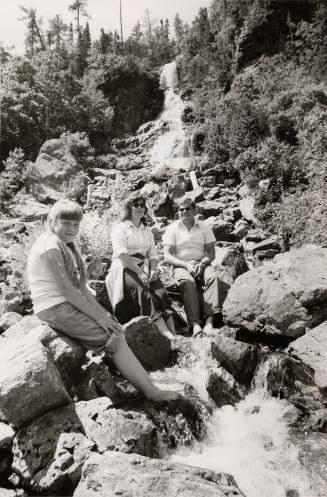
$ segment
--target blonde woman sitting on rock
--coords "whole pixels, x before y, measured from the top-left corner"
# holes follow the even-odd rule
[[[65,199],[55,203],[50,209],[46,231],[38,237],[31,249],[28,260],[28,277],[35,313],[39,319],[53,328],[74,339],[87,349],[95,351],[104,351],[111,355],[116,366],[123,376],[127,379],[148,398],[157,401],[176,399],[180,394],[172,391],[158,389],[153,383],[126,343],[121,325],[99,304],[87,288],[85,267],[80,254],[74,242],[83,216],[82,208],[76,203]]]
[[[175,335],[175,327],[170,300],[158,276],[157,270],[158,258],[153,235],[146,222],[147,207],[145,198],[138,193],[134,193],[125,201],[123,221],[112,228],[112,237],[113,261],[106,282],[109,297],[115,316],[122,324],[137,316],[144,315],[149,316],[161,334],[171,338]]]

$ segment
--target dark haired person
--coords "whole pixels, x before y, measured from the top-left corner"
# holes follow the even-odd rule
[[[59,331],[74,339],[87,349],[109,353],[119,371],[127,379],[148,398],[157,401],[170,400],[180,397],[177,392],[157,388],[126,343],[122,327],[95,299],[88,289],[86,283],[86,273],[84,264],[80,254],[74,242],[78,233],[80,222],[83,216],[83,210],[77,203],[67,200],[57,201],[51,208],[48,217],[47,229],[36,239],[30,251],[28,259],[28,278],[35,314],[54,329]]]
[[[106,282],[108,293],[115,316],[122,324],[139,315],[146,315],[150,317],[159,331],[170,339],[176,334],[170,300],[158,276],[157,270],[158,258],[152,233],[146,222],[147,207],[145,198],[137,193],[129,196],[125,203],[125,210],[122,222],[114,226],[111,237],[112,238],[113,260]]]
[[[204,331],[209,332],[212,328],[214,315],[220,312],[227,293],[228,285],[219,279],[217,273],[211,264],[215,257],[215,237],[211,229],[203,222],[198,220],[195,216],[196,205],[192,199],[184,197],[178,201],[179,219],[168,226],[163,238],[165,261],[175,267],[175,278],[179,285],[188,322],[194,337],[202,334],[200,302],[197,281],[203,288],[203,315],[205,324]]]

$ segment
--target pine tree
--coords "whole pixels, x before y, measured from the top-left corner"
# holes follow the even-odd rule
[[[26,55],[31,57],[37,52],[41,50],[46,50],[46,48],[43,36],[41,29],[42,20],[37,18],[36,9],[32,8],[27,8],[20,6],[20,8],[25,14],[20,20],[27,21],[27,29],[28,29],[25,41],[26,49]]]
[[[76,0],[71,4],[69,6],[69,10],[75,13],[76,27],[76,31],[79,36],[81,28],[80,26],[81,18],[82,16],[88,18],[89,16],[86,9],[87,7],[88,0]]]

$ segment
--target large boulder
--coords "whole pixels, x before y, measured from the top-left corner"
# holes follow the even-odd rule
[[[327,394],[327,320],[325,322],[310,330],[303,336],[294,341],[289,347],[289,352],[311,367],[315,372],[315,381],[320,390],[326,394]]]
[[[69,403],[71,399],[62,381],[59,373],[45,347],[31,336],[27,336],[18,342],[10,341],[1,348],[0,353],[0,419],[19,427],[23,426],[47,411],[61,405]]]
[[[40,179],[40,183],[55,189],[59,189],[63,182],[82,169],[75,158],[68,143],[59,138],[57,139],[52,139],[45,142],[40,149],[38,156],[34,165],[36,173]]]
[[[127,342],[129,346],[143,366],[147,369],[150,370],[162,369],[167,366],[169,360],[171,348],[171,344],[169,339],[161,334],[149,319],[144,316],[140,316],[133,319],[124,325],[124,330]]]
[[[305,327],[310,327],[325,320],[327,312],[327,281],[325,277],[327,270],[327,249],[312,245],[308,245],[276,256],[273,260],[238,277],[232,286],[224,303],[223,310],[225,321],[228,325],[244,328],[254,333],[262,333],[286,336],[295,339],[305,333]]]
[[[83,468],[82,479],[74,493],[74,497],[113,497],[119,495],[123,497],[171,497],[188,497],[192,495],[199,497],[226,497],[226,495],[240,496],[244,495],[238,488],[233,477],[227,474],[219,473],[204,469],[187,466],[181,464],[151,459],[136,455],[131,455],[109,452],[104,454],[92,456]]]
[[[44,347],[49,358],[53,363],[60,375],[61,379],[69,393],[73,396],[75,389],[75,385],[79,383],[79,378],[82,372],[81,366],[85,359],[85,349],[74,340],[54,330],[45,324],[41,324],[40,320],[35,316],[28,316],[23,318],[17,323],[6,330],[0,337],[0,345],[5,346],[9,343],[19,343],[27,339],[35,342],[35,346],[41,345]]]

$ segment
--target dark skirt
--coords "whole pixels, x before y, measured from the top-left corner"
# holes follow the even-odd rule
[[[148,316],[155,321],[160,317],[167,319],[172,312],[170,299],[162,283],[159,279],[150,283],[150,287],[146,287],[134,271],[124,267],[124,298],[115,306],[114,315],[122,325],[137,316]]]

